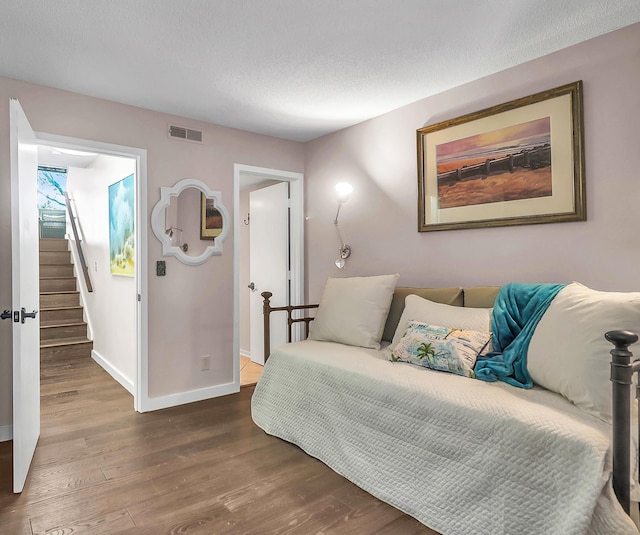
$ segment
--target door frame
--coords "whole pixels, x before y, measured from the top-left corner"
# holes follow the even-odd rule
[[[299,304],[304,303],[305,293],[304,268],[304,175],[300,173],[253,166],[235,163],[234,168],[234,227],[234,255],[233,260],[234,270],[234,320],[233,345],[234,365],[233,370],[234,384],[239,390],[240,380],[240,349],[239,345],[240,331],[239,319],[240,297],[239,277],[240,265],[240,226],[241,222],[239,206],[240,202],[240,187],[243,180],[259,177],[269,180],[274,180],[290,183],[290,218],[289,222],[290,240],[290,256],[291,268],[290,303]]]
[[[135,275],[137,298],[136,329],[136,373],[133,379],[133,387],[134,409],[138,412],[145,412],[151,410],[148,393],[148,284],[148,249],[147,244],[148,228],[147,205],[147,150],[143,149],[41,132],[35,132],[38,144],[47,146],[98,153],[102,155],[132,158],[136,163],[135,218],[135,238],[136,242],[135,253]]]

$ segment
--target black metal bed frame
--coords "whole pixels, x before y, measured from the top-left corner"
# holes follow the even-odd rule
[[[640,358],[632,361],[633,355],[628,347],[638,341],[638,335],[630,331],[620,330],[605,332],[605,338],[615,346],[610,352],[611,356],[612,408],[613,419],[612,426],[612,452],[613,472],[612,481],[615,494],[626,513],[630,515],[630,463],[631,453],[630,449],[631,419],[631,389],[633,374],[640,372]],[[307,317],[293,318],[294,311],[305,311],[318,308],[319,304],[274,307],[270,305],[271,292],[262,292],[263,302],[264,330],[264,350],[265,364],[270,354],[270,312],[286,311],[288,317],[287,321],[288,329],[287,342],[291,342],[292,336],[292,326],[297,323],[305,323],[305,338],[308,337],[309,325],[314,317]],[[636,388],[636,397],[640,412],[640,377],[638,377]],[[640,418],[637,424],[640,433]]]
[[[613,467],[613,487],[616,495],[626,513],[630,513],[630,459],[631,407],[631,389],[633,374],[640,371],[640,360],[636,359],[632,361],[633,355],[628,346],[638,341],[638,335],[630,331],[618,330],[605,333],[605,338],[615,346],[611,351],[612,359],[611,363],[612,401],[613,428],[612,433]],[[636,385],[636,398],[640,409],[640,383]],[[638,424],[640,431],[640,420]]]
[[[277,311],[287,311],[287,332],[287,342],[290,343],[292,339],[292,326],[297,323],[304,323],[305,329],[304,338],[308,338],[309,328],[309,324],[314,318],[308,317],[293,318],[293,312],[299,310],[304,311],[318,308],[319,304],[287,306],[279,307],[270,307],[270,298],[274,295],[270,292],[262,292],[261,295],[264,299],[263,304],[264,332],[264,358],[266,362],[270,354],[270,313]]]

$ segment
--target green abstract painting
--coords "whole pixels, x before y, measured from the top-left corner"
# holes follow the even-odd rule
[[[135,271],[135,236],[134,189],[135,183],[133,174],[109,186],[109,229],[110,251],[110,266],[111,274],[134,277]]]

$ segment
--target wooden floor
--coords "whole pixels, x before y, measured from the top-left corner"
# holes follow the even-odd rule
[[[249,357],[240,354],[240,386],[243,387],[255,385],[259,379],[262,372],[263,366],[251,361]]]
[[[0,443],[0,533],[9,535],[144,534],[278,534],[282,533],[415,534],[436,534],[413,519],[374,498],[292,445],[267,435],[254,425],[250,416],[251,386],[237,394],[146,414],[133,412],[131,396],[89,358],[42,363],[42,431],[28,480],[22,495],[11,494],[11,442]]]

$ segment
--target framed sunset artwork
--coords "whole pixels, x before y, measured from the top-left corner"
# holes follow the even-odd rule
[[[570,84],[419,129],[417,133],[418,173],[418,231],[428,231],[586,220],[586,210],[582,116],[582,82]]]

